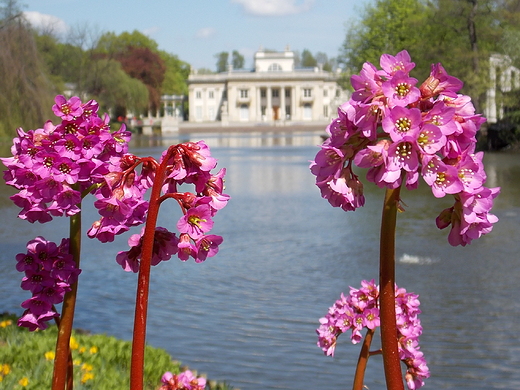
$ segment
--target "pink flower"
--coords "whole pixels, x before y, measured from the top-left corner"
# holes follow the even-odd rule
[[[351,287],[349,295],[341,294],[340,298],[330,307],[327,315],[319,319],[320,325],[316,332],[318,336],[317,344],[322,350],[326,356],[333,356],[339,336],[344,333],[350,332],[350,341],[355,344],[361,341],[363,328],[374,329],[380,325],[379,302],[379,290],[374,280],[369,281],[363,280],[359,289]],[[395,286],[396,298],[396,314],[398,347],[400,359],[407,365],[407,383],[410,389],[420,388],[424,383],[423,379],[429,378],[429,371],[419,345],[418,339],[422,332],[422,327],[418,315],[420,313],[418,296],[412,293],[408,293],[405,289]]]
[[[211,218],[211,210],[210,206],[206,204],[203,204],[196,207],[190,208],[184,216],[178,221],[177,226],[180,233],[184,233],[188,234],[191,238],[195,240],[202,237],[206,232],[210,231],[213,226],[213,221]]]
[[[22,289],[31,291],[32,297],[24,301],[21,305],[26,310],[18,322],[19,326],[27,327],[32,331],[47,328],[46,321],[59,316],[54,310],[52,306],[62,302],[66,292],[71,290],[71,285],[77,281],[77,277],[81,271],[76,265],[68,251],[69,240],[63,239],[59,246],[52,242],[47,241],[42,237],[37,237],[27,243],[27,253],[16,255],[18,263],[16,269],[25,273],[21,285]]]
[[[458,171],[455,167],[446,164],[436,156],[430,157],[425,156],[423,159],[423,169],[422,174],[424,179],[431,187],[434,196],[438,198],[443,197],[447,194],[457,194],[463,190],[463,185],[458,175]]]
[[[405,73],[409,73],[415,66],[415,63],[411,62],[411,58],[409,54],[405,49],[394,56],[387,54],[381,55],[380,60],[380,65],[384,72],[379,72],[387,77],[391,77],[400,71]]]
[[[420,90],[423,97],[426,98],[433,97],[442,94],[449,97],[456,97],[457,92],[462,88],[463,84],[460,80],[452,76],[449,76],[440,63],[431,65],[431,73],[427,80],[421,85]]]
[[[384,131],[390,134],[392,141],[397,142],[401,140],[406,136],[413,138],[417,137],[422,119],[421,112],[418,108],[413,108],[409,109],[401,106],[397,106],[389,110],[382,122],[382,126]]]
[[[72,120],[76,117],[81,116],[83,112],[80,99],[77,97],[71,97],[68,101],[63,95],[59,95],[55,97],[55,104],[52,108],[54,114],[60,117],[64,120]]]
[[[219,245],[223,242],[223,237],[216,235],[205,235],[196,241],[196,248],[197,256],[195,259],[196,262],[201,262],[205,261],[207,257],[212,257],[217,254],[219,249]]]
[[[351,83],[355,91],[351,97],[356,101],[365,102],[371,99],[375,96],[382,93],[381,90],[381,84],[382,80],[377,74],[377,69],[373,64],[366,62],[363,66],[360,75],[355,75],[351,76]]]
[[[206,386],[206,379],[202,377],[197,377],[194,373],[189,370],[184,371],[179,374],[172,374],[171,372],[167,372],[162,376],[161,381],[163,384],[158,390],[204,390]]]
[[[152,254],[151,265],[157,265],[162,261],[168,261],[172,256],[178,252],[178,244],[179,240],[175,234],[162,227],[156,227],[155,231]],[[140,234],[134,234],[127,240],[130,247],[128,251],[119,252],[116,257],[116,262],[121,265],[125,271],[137,273],[139,270],[139,266],[142,254],[143,235],[144,235],[145,228],[143,227]]]
[[[408,76],[408,74],[402,71],[397,71],[392,78],[382,83],[382,89],[384,94],[387,98],[391,106],[405,106],[418,101],[421,95],[419,89],[416,87],[417,79]]]

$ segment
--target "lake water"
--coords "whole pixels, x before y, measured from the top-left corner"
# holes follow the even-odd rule
[[[201,264],[171,260],[153,268],[148,333],[148,343],[164,348],[183,363],[213,379],[224,380],[241,390],[350,388],[360,345],[352,346],[347,336],[340,337],[335,358],[325,357],[316,345],[318,320],[349,286],[357,287],[362,279],[378,279],[378,239],[383,190],[366,185],[366,207],[349,213],[331,207],[320,196],[308,167],[320,141],[319,133],[269,133],[194,135],[193,140],[206,139],[221,167],[227,167],[227,191],[233,198],[217,216],[214,231],[225,238],[220,253]],[[397,259],[397,284],[420,295],[423,327],[422,348],[431,370],[425,389],[520,389],[520,266],[520,154],[494,153],[485,156],[488,186],[502,186],[502,194],[496,199],[494,212],[501,219],[492,233],[464,248],[453,248],[447,243],[446,233],[435,228],[435,218],[442,209],[451,205],[452,199],[435,199],[424,182],[416,192],[402,191],[402,198],[407,207],[398,217]],[[116,251],[126,250],[127,235],[108,245],[85,238],[75,326],[131,340],[136,276],[123,271],[115,262]],[[0,186],[0,211],[3,223],[0,227],[0,259],[2,311],[21,313],[20,302],[29,296],[19,288],[21,276],[14,268],[16,254],[24,251],[26,242],[37,235],[58,241],[68,228],[68,221],[60,218],[46,225],[32,225],[16,218],[18,211],[7,197],[14,192],[5,186]],[[168,143],[177,143],[178,139],[163,140],[141,139],[132,146],[135,154],[158,156]],[[385,388],[380,356],[374,356],[369,363],[366,384],[370,390]],[[180,216],[175,203],[163,203],[159,225],[172,227]],[[97,218],[86,200],[84,221],[85,227]]]

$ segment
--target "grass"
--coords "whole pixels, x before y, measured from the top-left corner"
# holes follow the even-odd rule
[[[16,325],[17,317],[9,314],[0,314],[0,389],[13,390],[21,389],[28,390],[51,389],[55,344],[57,333],[57,326],[51,326],[43,331],[29,332],[26,328],[21,328]],[[107,335],[93,334],[74,330],[71,339],[71,347],[74,366],[74,390],[94,389],[99,390],[121,390],[129,388],[129,371],[131,351],[131,342],[123,341]],[[162,375],[167,371],[178,373],[182,370],[180,362],[173,360],[165,350],[148,346],[146,350],[144,383],[147,390],[155,390],[159,388]],[[231,388],[224,383],[218,383],[208,380],[208,387],[212,390],[227,390]]]

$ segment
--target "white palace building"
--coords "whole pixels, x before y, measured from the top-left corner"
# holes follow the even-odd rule
[[[337,115],[337,109],[343,93],[336,82],[336,75],[320,68],[295,68],[295,55],[288,47],[282,52],[272,52],[261,49],[254,55],[254,70],[236,70],[229,67],[228,71],[216,74],[198,74],[193,70],[188,79],[189,91],[189,123],[213,123],[223,126],[267,123],[277,125],[303,124],[303,122],[327,122]]]

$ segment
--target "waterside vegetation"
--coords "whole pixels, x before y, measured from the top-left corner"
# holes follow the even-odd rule
[[[27,328],[15,326],[19,317],[4,313],[0,315],[0,389],[24,389],[28,390],[47,389],[51,387],[55,346],[58,331],[56,326],[50,326],[44,331],[30,332]],[[111,336],[100,334],[93,334],[80,330],[73,330],[70,345],[74,368],[74,377],[75,389],[80,390],[90,389],[103,390],[129,389],[129,379],[128,372],[130,364],[131,348],[131,342],[118,339]],[[186,370],[179,361],[173,360],[171,356],[163,349],[147,346],[144,373],[144,385],[146,390],[154,390],[160,387],[162,374],[168,371],[176,374]],[[214,390],[227,390],[231,388],[225,384],[208,380],[209,389]]]

